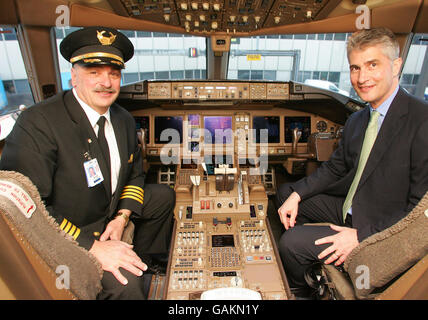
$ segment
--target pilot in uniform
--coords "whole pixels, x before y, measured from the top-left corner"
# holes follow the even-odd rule
[[[98,122],[101,117],[81,93],[92,88],[78,87],[73,84],[73,90],[62,92],[22,112],[6,142],[0,164],[0,169],[17,171],[29,177],[36,186],[51,216],[55,218],[60,227],[84,248],[90,251],[111,222],[117,219],[126,226],[131,212],[130,218],[136,224],[133,250],[149,268],[153,267],[151,257],[167,254],[171,235],[173,211],[175,200],[174,190],[164,185],[145,184],[141,155],[136,132],[135,122],[131,114],[114,102],[105,108],[105,123]],[[133,55],[134,49],[129,39],[115,29],[100,27],[91,27],[72,32],[61,42],[60,51],[64,58],[73,64],[73,68],[85,72],[91,68],[107,68],[119,76],[116,95],[120,88],[120,71]],[[127,280],[127,284],[120,283],[111,273],[105,271],[102,282],[104,288],[97,298],[126,299],[136,299],[145,298],[142,288],[142,277],[121,268],[121,272]],[[114,91],[97,84],[97,88]],[[88,80],[90,75],[84,75]]]

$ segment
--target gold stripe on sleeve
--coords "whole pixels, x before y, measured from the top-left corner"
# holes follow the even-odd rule
[[[73,224],[70,222],[69,221],[67,225],[63,230],[64,230],[67,234]]]
[[[60,226],[61,229],[63,230],[68,221],[66,221],[68,220],[64,218]]]
[[[134,192],[128,191],[124,192],[123,192],[121,196],[123,197],[128,196],[133,196],[138,198],[142,201],[144,200],[144,196],[140,194]]]
[[[80,228],[77,228],[77,229],[73,236],[74,240],[76,240],[80,233]]]
[[[121,199],[132,199],[140,203],[141,204],[143,204],[143,201],[139,198],[129,195],[124,195],[126,196],[121,196],[120,200]]]

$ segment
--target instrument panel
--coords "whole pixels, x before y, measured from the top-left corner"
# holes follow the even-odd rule
[[[176,222],[171,247],[165,295],[165,299],[182,300],[200,299],[202,293],[208,290],[222,288],[246,288],[258,293],[261,299],[274,300],[290,300],[291,296],[278,252],[275,245],[267,218],[268,199],[258,171],[240,168],[232,163],[215,165],[209,170],[209,163],[200,163],[189,166],[185,164],[177,165],[177,180],[174,188],[176,193],[176,205],[174,212]]]
[[[155,109],[132,111],[138,128],[146,131],[146,141],[147,157],[160,157],[166,154],[173,155],[179,159],[199,159],[207,155],[212,155],[214,151],[242,158],[249,158],[262,155],[271,156],[297,156],[311,158],[317,158],[311,142],[311,137],[322,134],[324,141],[328,139],[337,143],[337,134],[341,126],[323,117],[299,111],[276,108],[268,110],[197,110],[185,110],[187,111]]]
[[[289,98],[289,88],[288,83],[253,83],[231,82],[213,82],[209,83],[199,82],[170,82],[164,83],[152,82],[148,84],[148,99],[160,100],[165,99],[200,100],[234,100],[238,99],[243,100],[258,100],[262,99],[279,100],[285,100]]]
[[[333,99],[318,92],[305,92],[304,87],[293,86],[287,82],[181,81],[147,81],[122,88],[118,104],[125,105],[134,117],[147,163],[160,166],[157,183],[165,183],[174,188],[176,195],[176,205],[174,209],[175,223],[166,278],[153,292],[163,292],[162,299],[187,300],[200,299],[205,291],[221,288],[245,288],[257,293],[261,299],[277,300],[292,299],[286,278],[267,217],[268,205],[268,196],[276,192],[274,164],[282,165],[290,175],[306,175],[317,163],[328,159],[340,139],[342,124],[333,117],[323,116],[320,107],[329,105]]]
[[[283,163],[290,174],[305,174],[306,160],[325,161],[337,145],[342,125],[325,117],[300,107],[302,99],[292,92],[288,82],[247,82],[225,81],[150,81],[126,87],[121,92],[122,98],[128,98],[128,103],[133,104],[131,112],[135,118],[137,129],[145,131],[144,146],[149,163],[178,164],[185,162],[206,163],[217,157],[226,157],[238,165],[251,165],[257,167],[262,163]],[[308,102],[315,111],[317,102]],[[138,108],[133,105],[143,105]],[[266,165],[263,170],[268,170]]]

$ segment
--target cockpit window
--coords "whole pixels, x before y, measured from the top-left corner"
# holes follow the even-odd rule
[[[262,36],[232,39],[229,60],[228,79],[259,80],[311,82],[307,84],[348,95],[354,95],[349,79],[349,70],[346,52],[346,41],[349,34],[345,33],[338,33],[334,34],[307,34]]]
[[[0,141],[6,138],[11,131],[20,112],[26,108],[34,105],[34,97],[29,82],[16,30],[15,26],[4,26],[0,25]]]
[[[428,70],[428,34],[415,34],[412,39],[408,54],[403,68],[400,85],[408,90],[412,94],[413,94],[428,101],[428,76],[427,78]]]
[[[359,99],[351,85],[349,77],[349,68],[346,50],[346,42],[351,33],[331,33],[327,34],[311,34],[277,35],[250,37],[232,39],[228,67],[228,79],[286,81],[295,81],[336,92],[353,98]],[[428,73],[428,62],[426,50],[428,42],[428,34],[415,34],[403,70],[400,84],[414,94],[424,98],[424,90],[428,85],[421,75]]]
[[[0,26],[0,111],[0,115],[8,114],[17,110],[33,105],[34,103],[33,95],[29,84],[28,79],[15,28],[11,26]]]
[[[203,37],[197,37],[180,34],[149,32],[126,30],[119,30],[123,33],[131,40],[134,45],[134,57],[126,63],[126,67],[122,72],[122,85],[144,80],[206,79],[206,39]],[[64,60],[58,52],[60,63],[62,86],[64,90],[71,88],[70,81],[71,77],[70,72],[71,64]],[[79,28],[56,28],[55,31],[57,39],[57,49],[61,41],[67,34]]]

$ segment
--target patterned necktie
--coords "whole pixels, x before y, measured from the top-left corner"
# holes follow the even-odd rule
[[[354,196],[365,166],[370,153],[377,136],[378,130],[378,120],[380,113],[376,111],[372,111],[371,113],[369,122],[365,134],[364,140],[356,173],[343,205],[343,219],[344,223],[348,212],[352,205],[352,200]]]
[[[108,144],[105,135],[105,126],[106,118],[102,115],[97,122],[98,126],[99,126],[98,133],[98,141],[102,151],[104,158],[106,161],[108,167],[110,170],[110,154]]]

